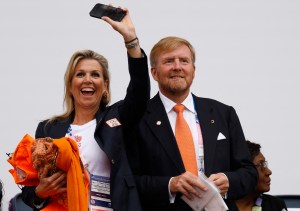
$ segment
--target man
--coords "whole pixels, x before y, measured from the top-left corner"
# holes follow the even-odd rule
[[[200,98],[192,94],[190,90],[195,74],[195,51],[191,44],[186,40],[176,37],[166,37],[158,42],[151,51],[150,58],[152,77],[158,82],[159,93],[149,101],[148,107],[140,123],[136,137],[135,152],[131,145],[128,152],[131,162],[132,169],[136,176],[136,182],[141,198],[144,210],[153,210],[157,211],[176,210],[184,211],[192,209],[179,196],[184,195],[189,199],[202,196],[194,188],[196,187],[206,192],[207,187],[196,180],[202,171],[220,190],[222,196],[233,199],[239,198],[247,194],[254,189],[257,179],[257,172],[251,161],[240,122],[233,108],[211,99]],[[193,143],[188,146],[194,148],[187,153],[180,147],[183,138],[174,138],[180,133],[176,126],[177,114],[173,108],[176,104],[184,105],[183,115],[190,129],[189,133]],[[186,161],[185,157],[193,154],[193,161]],[[191,164],[196,167],[186,167]]]
[[[263,154],[261,153],[260,148],[261,148],[260,144],[255,143],[248,141],[246,141],[250,152],[253,164],[256,166],[258,173],[258,181],[255,190],[250,193],[241,199],[237,200],[229,204],[228,204],[230,211],[239,211],[254,210],[254,206],[256,210],[271,211],[286,211],[287,209],[285,202],[281,199],[271,195],[265,194],[263,193],[270,191],[270,180],[271,182],[270,176],[272,173],[268,166],[268,164]]]

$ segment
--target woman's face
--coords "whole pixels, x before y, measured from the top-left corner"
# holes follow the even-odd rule
[[[272,171],[268,168],[264,155],[261,153],[260,153],[254,158],[253,162],[257,169],[258,173],[258,180],[256,188],[256,191],[261,194],[261,193],[268,192],[270,189],[271,180],[270,176],[272,173]]]
[[[77,64],[75,68],[74,75],[72,79],[70,90],[70,94],[74,97],[75,110],[81,109],[97,111],[104,93],[107,92],[107,81],[104,80],[103,75],[103,71],[101,65],[96,60],[92,59],[81,59]]]

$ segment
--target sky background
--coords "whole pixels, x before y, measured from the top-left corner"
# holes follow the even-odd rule
[[[268,161],[273,172],[270,194],[300,194],[300,185],[298,181],[300,177],[299,162],[300,100],[300,0],[250,0],[210,0],[178,1],[180,0],[122,1],[101,1],[105,4],[111,3],[115,6],[123,6],[129,8],[142,47],[148,55],[152,46],[160,39],[166,36],[180,36],[190,41],[196,49],[196,75],[191,91],[198,96],[216,99],[235,108],[242,124],[246,138],[262,145],[262,151]],[[68,61],[75,50],[92,49],[104,55],[110,62],[112,102],[123,99],[129,79],[127,65],[126,50],[121,36],[103,21],[89,16],[89,12],[98,1],[75,0],[53,1],[17,0],[12,1],[0,0],[0,63],[1,67],[0,128],[1,133],[0,150],[0,178],[4,184],[5,194],[2,202],[6,211],[9,199],[20,191],[8,171],[11,167],[6,161],[6,152],[13,152],[18,143],[26,133],[34,136],[38,122],[63,112],[63,77]],[[151,79],[151,97],[158,92],[156,82]]]

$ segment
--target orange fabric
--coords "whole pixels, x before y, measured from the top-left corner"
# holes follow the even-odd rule
[[[68,205],[68,209],[74,211],[83,211],[88,209],[88,185],[86,186],[83,178],[88,179],[87,174],[84,177],[82,167],[80,163],[79,150],[77,144],[70,138],[65,137],[60,139],[55,139],[53,143],[57,146],[59,151],[56,161],[56,166],[60,169],[67,172],[67,191]]]
[[[175,129],[175,135],[182,159],[186,170],[198,176],[196,157],[193,139],[192,134],[188,125],[186,121],[183,116],[183,112],[185,108],[185,106],[181,104],[176,104],[173,109],[177,114]]]
[[[88,189],[89,183],[87,174],[82,168],[77,145],[72,139],[66,138],[65,137],[60,139],[54,139],[53,144],[58,147],[58,155],[56,159],[56,167],[66,172],[67,172],[67,194],[68,208],[60,203],[56,200],[55,196],[51,197],[48,205],[42,210],[45,211],[53,211],[57,210],[61,211],[66,210],[79,211],[83,211],[88,209]],[[29,186],[37,186],[39,183],[38,174],[37,170],[34,169],[33,165],[31,148],[35,141],[30,135],[26,134],[23,138],[19,143],[16,149],[11,158],[7,160],[14,168],[9,170],[17,184]],[[85,176],[82,175],[84,171]]]
[[[38,173],[33,167],[31,147],[35,141],[30,135],[26,134],[21,141],[20,141],[11,157],[6,160],[15,168],[8,171],[13,175],[16,184],[18,184],[28,186],[37,186],[39,183],[38,177]]]
[[[49,203],[47,204],[45,208],[41,209],[41,211],[68,211],[68,208],[63,206],[63,205],[54,200],[51,199],[53,198],[51,198]]]

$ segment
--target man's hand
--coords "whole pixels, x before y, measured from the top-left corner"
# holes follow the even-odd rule
[[[209,180],[213,182],[218,188],[220,191],[220,193],[223,197],[228,191],[229,187],[229,183],[228,179],[226,175],[222,173],[216,173],[218,174],[214,174],[210,175]]]
[[[193,174],[189,172],[186,172],[178,176],[172,178],[170,184],[170,192],[173,193],[180,193],[187,197],[189,200],[193,200],[194,197],[201,197],[201,194],[194,188],[196,187],[204,191],[208,190],[207,189],[207,187],[203,184],[198,181],[198,177]]]

